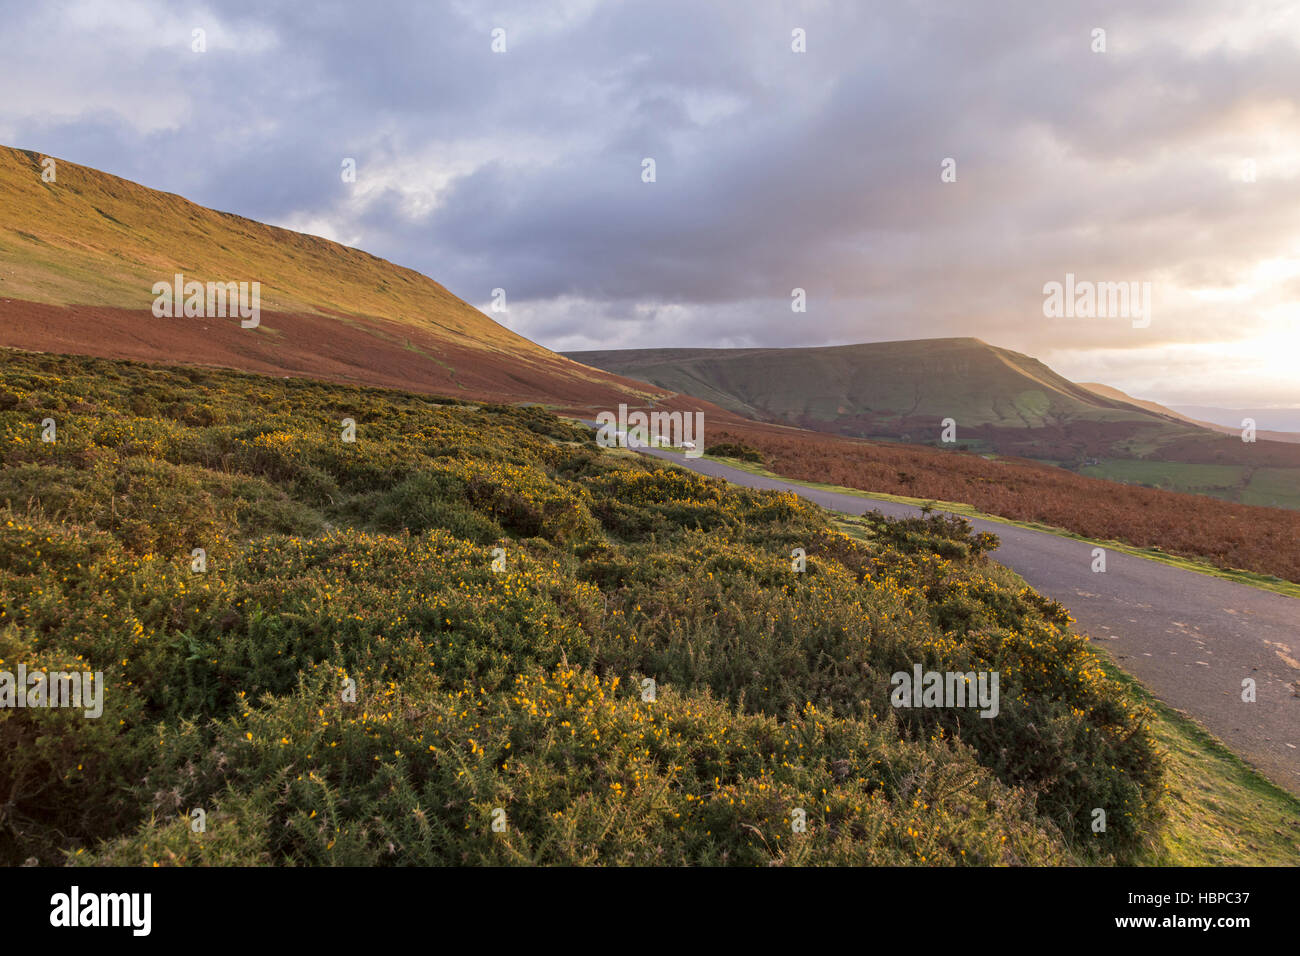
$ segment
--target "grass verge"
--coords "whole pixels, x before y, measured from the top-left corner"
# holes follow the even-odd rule
[[[1137,680],[1117,665],[1103,648],[1093,644],[1108,676],[1126,685],[1155,715],[1149,727],[1164,758],[1167,820],[1137,863],[1155,866],[1300,865],[1300,801],[1259,774],[1218,739],[1185,714],[1158,700]]]

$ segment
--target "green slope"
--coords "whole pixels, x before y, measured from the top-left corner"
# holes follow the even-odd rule
[[[181,272],[200,281],[238,279],[262,281],[262,307],[269,310],[342,312],[385,318],[524,352],[544,350],[501,326],[427,277],[357,249],[200,206],[187,200],[61,159],[56,161],[54,182],[43,181],[42,154],[0,146],[0,256],[4,260],[4,296],[39,303],[149,309],[153,304],[152,283]]]
[[[670,396],[577,364],[504,327],[427,276],[355,248],[220,211],[85,166],[32,151],[0,146],[0,345],[38,351],[100,354],[137,360],[183,362],[431,390],[497,401],[530,401],[596,408],[672,401]],[[255,332],[230,338],[224,325],[189,321],[157,321],[152,314],[155,282],[172,282],[176,273],[200,282],[257,282],[265,320]]]
[[[606,370],[707,398],[740,413],[763,419],[853,435],[924,441],[938,440],[941,419],[951,417],[957,424],[959,441],[985,440],[1000,448],[1037,431],[1036,439],[1048,441],[1072,437],[1084,444],[1081,453],[1113,451],[1116,444],[1137,455],[1144,447],[1204,434],[1196,425],[1099,394],[1065,379],[1037,359],[972,338],[948,338],[816,348],[772,349],[672,349],[574,352],[569,357]]]

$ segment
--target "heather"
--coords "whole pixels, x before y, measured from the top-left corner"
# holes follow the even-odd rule
[[[815,433],[775,432],[763,426],[728,426],[712,434],[723,445],[745,442],[757,450],[766,468],[784,477],[907,497],[968,504],[985,513],[1060,528],[1091,539],[1112,540],[1190,558],[1226,570],[1240,569],[1300,583],[1300,510],[1253,505],[1092,477],[1043,463],[1013,458],[992,459],[972,452],[940,450],[905,444],[862,441]]]

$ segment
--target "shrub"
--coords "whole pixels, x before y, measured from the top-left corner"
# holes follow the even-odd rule
[[[984,556],[997,542],[959,520],[864,518],[851,538],[794,495],[747,491],[661,463],[610,455],[541,410],[467,405],[378,390],[13,352],[0,379],[14,401],[0,412],[0,663],[103,672],[105,711],[97,721],[56,710],[0,709],[0,862],[317,864],[324,863],[1043,863],[1126,860],[1159,822],[1160,764],[1139,709],[1102,671],[1061,607],[1025,588]],[[918,663],[935,670],[998,670],[1003,713],[987,721],[966,710],[892,708],[889,675]],[[42,444],[29,397],[42,409],[62,409],[59,442]],[[1109,809],[1104,844],[1088,828],[1092,807]],[[344,443],[334,425],[347,417],[358,422],[356,443]],[[191,548],[206,549],[207,571],[192,570]],[[188,826],[192,808],[207,812],[203,834]],[[807,815],[807,833],[791,829],[795,809]],[[494,810],[504,810],[507,830],[491,830]]]
[[[731,458],[763,465],[764,461],[762,454],[755,448],[742,442],[723,442],[707,446],[704,453],[710,456]]]

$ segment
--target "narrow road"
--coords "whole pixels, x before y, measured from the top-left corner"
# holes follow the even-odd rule
[[[1300,796],[1300,600],[1108,549],[1105,573],[1093,572],[1092,544],[996,522],[967,518],[977,530],[993,532],[1000,540],[995,559],[1020,574],[1031,587],[1069,607],[1079,630],[1109,648],[1116,660],[1162,701],[1189,714],[1277,784]],[[914,506],[815,489],[758,475],[705,459],[690,459],[654,448],[641,451],[694,470],[755,489],[791,491],[825,508],[851,514],[877,511],[896,518],[920,514]],[[1244,678],[1255,680],[1256,702],[1242,700]]]

